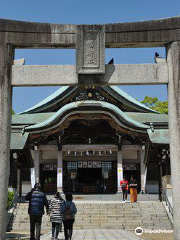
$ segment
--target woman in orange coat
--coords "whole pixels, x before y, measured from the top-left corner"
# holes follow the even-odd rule
[[[132,175],[130,182],[129,181],[130,195],[130,202],[132,203],[137,202],[137,183],[135,179],[134,179]]]

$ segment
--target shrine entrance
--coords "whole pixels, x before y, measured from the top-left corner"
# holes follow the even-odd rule
[[[40,181],[42,188],[43,191],[47,193],[51,193],[54,194],[57,190],[57,164],[40,164]]]
[[[117,191],[117,161],[104,161],[100,159],[101,160],[95,161],[91,160],[81,161],[82,160],[76,161],[64,161],[63,168],[63,191],[65,192],[69,192],[89,194],[99,194],[116,193]]]

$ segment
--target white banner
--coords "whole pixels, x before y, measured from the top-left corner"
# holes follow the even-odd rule
[[[61,188],[62,186],[62,179],[63,177],[62,172],[62,168],[57,168],[57,187]]]
[[[147,167],[146,167],[144,176],[143,189],[146,189],[146,185],[147,171]]]
[[[31,185],[33,189],[35,184],[36,183],[35,176],[35,168],[31,168]]]
[[[123,178],[123,172],[122,168],[118,168],[118,187],[120,187],[120,182]]]

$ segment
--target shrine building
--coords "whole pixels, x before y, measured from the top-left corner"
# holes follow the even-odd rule
[[[120,190],[120,181],[124,176],[129,180],[132,175],[138,181],[138,192],[158,193],[160,176],[171,175],[169,157],[162,162],[162,151],[168,151],[169,145],[168,115],[159,113],[147,107],[123,91],[119,87],[111,86],[92,86],[86,87],[74,86],[70,87],[66,86],[61,88],[45,99],[29,109],[21,113],[12,116],[11,137],[11,148],[10,171],[9,186],[18,189],[20,195],[29,192],[36,182],[41,182],[43,191],[47,193],[53,193],[57,191],[93,194],[102,193],[118,193]]]

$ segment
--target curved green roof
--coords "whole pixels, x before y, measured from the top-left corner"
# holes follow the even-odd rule
[[[49,112],[45,113],[41,113],[23,114],[18,114],[12,115],[12,125],[16,126],[17,125],[30,125],[39,123],[44,121],[49,118],[55,114],[55,112]],[[135,112],[125,112],[126,115],[138,122],[140,122],[146,124],[152,123],[156,125],[162,123],[160,124],[168,125],[168,115],[166,114],[145,113]]]
[[[103,87],[102,85],[102,88],[109,92],[111,94],[119,100],[120,100],[125,103],[127,104],[127,103],[133,107],[137,110],[145,112],[151,112],[158,113],[158,112],[151,109],[140,102],[125,92],[119,87],[115,86],[105,86]],[[115,94],[112,93],[114,92]]]
[[[37,113],[39,112],[37,111],[42,111],[44,107],[45,108],[48,104],[49,107],[57,102],[61,101],[68,96],[78,88],[79,87],[74,87],[65,86],[61,87],[56,91],[52,94],[50,95],[46,98],[32,107],[18,114]]]
[[[149,139],[150,139],[152,143],[159,144],[167,144],[167,146],[170,142],[169,141],[169,129],[155,129],[153,132],[150,128],[148,131]]]
[[[59,103],[64,99],[68,97],[73,93],[78,92],[79,87],[78,86],[72,87],[64,86],[66,87],[62,87],[52,94],[34,106],[20,113],[21,114],[44,112],[49,111],[49,110],[51,107],[59,102]],[[144,112],[148,112],[157,113],[157,112],[149,108],[132,97],[125,92],[123,90],[116,86],[100,86],[100,88],[113,97],[118,101],[123,103],[129,106],[136,111]]]
[[[25,131],[32,132],[43,132],[48,130],[46,129],[51,129],[55,128],[60,125],[64,121],[66,117],[78,112],[97,113],[104,113],[111,116],[114,120],[118,122],[122,127],[134,130],[135,131],[148,131],[146,130],[150,127],[146,125],[141,123],[134,120],[128,116],[116,106],[110,103],[99,101],[89,100],[85,100],[87,101],[79,101],[70,103],[65,105],[52,116],[44,121],[40,123],[27,127],[25,127]]]

